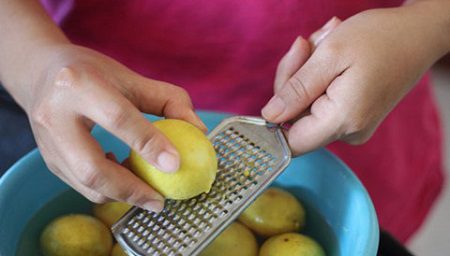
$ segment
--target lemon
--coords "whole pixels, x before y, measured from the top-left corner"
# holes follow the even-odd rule
[[[123,250],[117,242],[113,247],[111,254],[111,256],[127,256],[127,255]]]
[[[112,247],[112,237],[107,227],[100,221],[91,216],[79,214],[72,214],[59,217],[46,226],[41,236],[41,247],[42,251],[45,256],[108,256]]]
[[[159,170],[139,156],[135,151],[131,150],[129,161],[131,170],[138,176],[167,198],[179,200],[191,198],[205,192],[209,192],[216,176],[217,168],[217,162],[216,153],[212,144],[201,130],[189,123],[184,121],[172,119],[167,119],[154,122],[154,126],[160,130],[172,143],[180,154],[180,167],[178,171],[174,173],[166,173]]]
[[[111,228],[111,226],[121,218],[132,206],[126,203],[122,202],[107,202],[109,203],[102,204],[98,204],[94,205],[93,209],[93,213],[95,217],[102,221],[107,227]]]
[[[294,256],[325,256],[325,252],[317,242],[310,238],[304,235],[297,233],[286,233],[280,235],[274,236],[265,241],[263,245],[261,246],[259,256]]]
[[[297,199],[293,195],[286,191],[278,188],[270,188],[265,191],[240,215],[239,220],[257,234],[266,237],[288,232],[292,232],[299,231],[305,222],[305,211],[303,207]]]
[[[234,222],[221,233],[211,244],[207,246],[205,250],[200,253],[200,256],[227,256],[231,255],[248,256],[258,256],[258,245],[254,235],[250,230],[243,225],[237,222]]]

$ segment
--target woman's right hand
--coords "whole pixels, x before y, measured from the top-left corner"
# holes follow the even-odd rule
[[[42,48],[36,56],[42,60],[32,73],[29,85],[20,90],[16,88],[14,96],[28,114],[38,146],[50,170],[56,175],[90,200],[97,203],[113,200],[123,201],[150,210],[160,211],[163,207],[163,197],[124,167],[106,157],[97,141],[89,134],[94,124],[98,124],[120,139],[144,157],[150,163],[167,172],[176,172],[179,166],[179,155],[171,143],[148,121],[143,116],[140,111],[170,118],[183,119],[206,131],[205,126],[194,112],[190,98],[184,90],[171,84],[144,78],[108,57],[89,49],[67,43]]]
[[[95,51],[71,44],[63,33],[46,13],[38,0],[0,1],[0,81],[28,115],[37,144],[50,170],[60,178],[93,202],[99,203],[111,200],[123,201],[144,208],[157,211],[163,209],[163,198],[149,186],[136,177],[127,169],[106,157],[97,141],[91,136],[90,132],[94,124],[98,124],[123,141],[140,154],[148,161],[162,170],[169,172],[177,171],[179,164],[179,155],[171,143],[142,116],[141,111],[170,118],[183,119],[205,130],[205,126],[194,112],[189,96],[183,89],[163,82],[147,79],[135,73],[119,63]]]

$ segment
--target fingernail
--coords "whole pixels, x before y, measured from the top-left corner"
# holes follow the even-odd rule
[[[322,28],[323,30],[327,30],[331,28],[333,23],[334,23],[337,18],[336,16],[332,17]]]
[[[142,208],[147,209],[145,210],[152,211],[157,213],[161,212],[164,208],[164,201],[156,200],[151,200],[143,204]]]
[[[276,118],[278,116],[283,113],[286,107],[286,105],[282,99],[276,95],[271,98],[271,99],[267,104],[262,110],[262,115],[267,119],[272,120]]]
[[[164,151],[160,153],[157,159],[157,162],[159,167],[162,171],[171,172],[175,172],[178,170],[179,166],[179,162],[178,157],[175,152]]]

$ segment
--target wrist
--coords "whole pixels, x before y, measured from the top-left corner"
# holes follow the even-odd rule
[[[412,14],[414,15],[414,18],[428,24],[427,32],[430,36],[429,40],[433,43],[431,45],[436,51],[437,59],[438,59],[446,55],[450,50],[450,1],[446,0],[413,0],[409,1],[406,1],[404,7],[410,9]]]
[[[61,59],[60,55],[61,49],[71,44],[66,41],[42,40],[43,41],[36,40],[31,44],[24,48],[22,52],[14,55],[14,59],[3,62],[8,66],[2,66],[0,76],[2,84],[20,106],[27,112],[34,96],[39,89],[51,76],[53,72],[55,64]]]

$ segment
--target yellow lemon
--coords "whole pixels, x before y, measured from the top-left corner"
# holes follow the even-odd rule
[[[123,250],[117,242],[113,247],[111,254],[111,256],[127,256],[127,255]]]
[[[275,236],[274,236],[265,241],[260,250],[259,256],[321,256],[325,256],[325,253],[321,246],[314,240],[304,235],[297,233],[287,233]]]
[[[79,214],[73,214],[60,217],[48,224],[41,235],[41,247],[42,251],[45,256],[109,256],[112,246],[112,237],[107,227],[100,221],[91,216]]]
[[[258,256],[258,245],[254,235],[250,230],[243,225],[237,222],[234,222],[228,227],[209,245],[200,254],[200,256],[227,256],[231,255],[248,256]]]
[[[93,213],[95,217],[102,221],[107,227],[111,228],[111,226],[121,218],[132,206],[126,203],[122,202],[107,202],[109,203],[102,204],[98,204],[94,205],[93,209]]]
[[[215,179],[217,170],[217,162],[216,153],[212,144],[201,130],[189,123],[184,121],[172,119],[166,119],[157,121],[153,123],[172,143],[180,154],[180,167],[178,171],[174,173],[166,173],[159,170],[147,162],[134,151],[131,151],[129,161],[131,170],[141,178],[167,198],[180,200],[191,198],[205,192],[209,191]]]
[[[297,199],[293,195],[286,191],[278,188],[270,188],[265,191],[240,215],[239,220],[257,234],[266,237],[288,232],[292,232],[299,231],[305,222],[305,211],[303,207]]]

